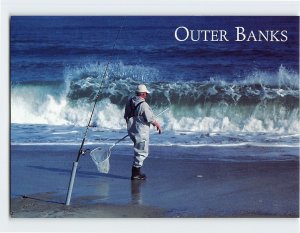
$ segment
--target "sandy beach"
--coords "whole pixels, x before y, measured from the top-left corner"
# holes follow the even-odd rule
[[[80,159],[70,206],[64,206],[73,161],[76,157],[78,146],[22,146],[11,146],[10,169],[10,188],[11,192],[10,209],[10,217],[15,218],[38,218],[107,217],[138,217],[142,218],[181,217],[299,217],[299,159],[293,159],[282,161],[262,160],[218,160],[218,154],[230,153],[230,149],[203,147],[196,149],[203,155],[202,159],[196,159],[192,156],[196,148],[184,148],[186,156],[177,156],[183,153],[182,148],[170,147],[151,147],[151,154],[145,163],[143,170],[148,176],[147,181],[130,181],[132,159],[130,146],[118,146],[113,152],[111,159],[111,171],[107,174],[100,174],[88,155]],[[284,149],[272,148],[260,148],[261,153],[273,153],[272,151],[285,154]],[[236,153],[245,153],[245,148],[231,148]],[[292,155],[298,152],[297,147],[293,150],[289,149]],[[259,153],[253,149],[248,149],[250,153]],[[170,153],[164,157],[160,155]]]

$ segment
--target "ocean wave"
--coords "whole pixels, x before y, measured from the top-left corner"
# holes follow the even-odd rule
[[[155,114],[169,106],[169,111],[161,116],[158,119],[166,130],[180,130],[214,132],[262,132],[285,133],[296,133],[300,131],[299,120],[299,75],[281,66],[276,73],[269,73],[261,71],[256,71],[250,74],[242,80],[230,82],[214,78],[201,82],[191,81],[187,82],[167,80],[160,80],[159,71],[151,67],[137,66],[128,66],[121,63],[112,64],[107,76],[103,78],[103,72],[105,68],[105,63],[88,64],[83,67],[67,68],[65,72],[65,83],[47,85],[28,83],[13,85],[11,91],[11,123],[86,126],[91,113],[93,103],[103,80],[102,87],[91,125],[98,128],[119,129],[127,128],[123,117],[124,106],[129,96],[134,93],[137,84],[144,82],[152,92],[147,101],[153,107]]]
[[[214,78],[207,81],[198,82],[196,81],[180,81],[174,82],[170,80],[160,80],[159,72],[155,69],[149,67],[135,66],[125,66],[121,63],[114,65],[107,77],[102,78],[104,69],[101,65],[96,65],[82,69],[73,70],[70,75],[68,97],[71,100],[77,100],[83,98],[94,100],[98,93],[101,83],[103,87],[100,94],[100,99],[109,98],[113,104],[124,105],[129,95],[133,93],[138,83],[143,82],[147,84],[152,93],[148,99],[149,103],[158,106],[171,104],[176,105],[187,105],[191,106],[199,104],[214,103],[218,103],[223,102],[228,104],[249,105],[257,104],[263,101],[291,106],[294,107],[299,103],[299,85],[298,87],[299,75],[281,66],[277,73],[269,73],[261,71],[257,71],[250,74],[242,80],[230,82]]]

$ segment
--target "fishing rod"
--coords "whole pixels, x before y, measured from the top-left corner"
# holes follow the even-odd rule
[[[103,75],[101,79],[100,85],[95,99],[90,117],[87,125],[85,131],[77,156],[76,161],[73,162],[73,166],[69,183],[68,191],[66,199],[65,205],[70,205],[70,202],[74,183],[77,169],[79,160],[81,155],[85,154],[87,150],[83,150],[83,148],[87,135],[88,130],[95,110],[96,105],[100,95],[103,85],[105,77],[107,74],[109,65],[111,61],[110,60],[112,59],[109,59],[106,65]],[[118,32],[113,44],[112,53],[110,57],[111,58],[112,58],[115,52],[115,47],[121,31],[122,31],[123,27],[123,22]]]

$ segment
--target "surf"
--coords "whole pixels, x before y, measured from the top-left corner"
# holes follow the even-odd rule
[[[125,128],[125,123],[123,117],[125,104],[129,96],[134,93],[136,85],[141,82],[146,83],[152,93],[147,100],[156,113],[170,106],[170,111],[159,119],[167,130],[186,130],[194,132],[200,131],[211,132],[260,132],[283,133],[299,133],[299,77],[297,73],[282,66],[278,68],[278,72],[268,72],[259,70],[248,74],[244,79],[231,81],[231,82],[211,77],[210,79],[202,81],[176,81],[161,79],[152,67],[125,65],[119,62],[113,64],[104,81],[104,88],[99,97],[99,103],[95,110],[95,115],[92,120],[92,126],[117,130]],[[40,124],[85,126],[91,109],[91,104],[96,96],[99,85],[99,80],[103,71],[103,63],[93,63],[78,67],[66,68],[64,74],[64,81],[60,83],[31,83],[20,83],[11,87],[11,122],[21,124]]]

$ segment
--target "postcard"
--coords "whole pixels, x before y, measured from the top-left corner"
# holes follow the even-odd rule
[[[11,16],[10,26],[10,217],[15,218],[73,218],[209,218],[272,217],[299,218],[299,16]]]

